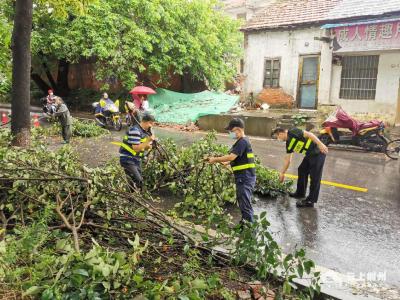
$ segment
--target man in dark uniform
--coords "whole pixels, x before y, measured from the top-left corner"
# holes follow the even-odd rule
[[[273,133],[280,141],[285,141],[287,156],[285,157],[283,170],[280,174],[280,181],[283,182],[285,177],[285,173],[289,167],[291,162],[293,153],[295,152],[306,155],[298,169],[298,175],[297,188],[295,193],[291,193],[290,196],[299,199],[296,204],[297,207],[313,207],[318,200],[320,188],[320,182],[322,177],[323,167],[328,149],[315,135],[310,132],[295,128],[288,130],[280,128],[276,128]],[[311,179],[310,188],[310,192],[307,198],[305,198],[309,175]]]
[[[141,161],[145,156],[147,151],[152,148],[152,144],[155,138],[151,131],[152,126],[154,125],[155,119],[153,115],[147,113],[143,115],[141,122],[139,124],[132,126],[128,129],[127,134],[124,138],[122,143],[114,142],[112,143],[120,146],[120,163],[126,173],[130,186],[131,190],[137,189],[141,189],[143,185],[143,181],[141,165]]]
[[[241,210],[242,218],[241,224],[244,221],[253,222],[253,218],[254,212],[251,203],[252,196],[256,181],[255,165],[254,160],[254,154],[250,143],[244,132],[244,122],[238,118],[233,118],[225,129],[229,131],[229,136],[236,141],[232,147],[229,154],[221,157],[211,157],[207,159],[211,163],[230,163],[232,169],[234,174],[236,186],[236,195],[240,210]]]

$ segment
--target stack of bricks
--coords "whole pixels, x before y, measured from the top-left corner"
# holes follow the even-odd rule
[[[272,108],[293,108],[294,104],[294,98],[290,95],[284,92],[282,88],[266,88],[261,91],[261,92],[257,97],[258,102],[267,103]]]

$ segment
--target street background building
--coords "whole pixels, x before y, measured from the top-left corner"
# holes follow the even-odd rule
[[[340,105],[349,113],[373,113],[385,115],[394,122],[400,123],[400,0],[387,0],[383,1],[371,0],[284,0],[280,1],[268,1],[268,5],[260,9],[242,28],[245,35],[245,49],[243,75],[245,79],[244,84],[244,94],[262,95],[272,105],[276,103],[290,107],[296,107],[306,109],[316,109],[326,105]]]

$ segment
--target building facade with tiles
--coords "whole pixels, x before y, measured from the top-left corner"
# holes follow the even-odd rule
[[[390,115],[400,123],[400,0],[277,0],[271,2],[248,21],[242,29],[245,34],[244,76],[245,80],[244,93],[268,95],[269,91],[279,89],[286,95],[292,96],[294,106],[305,109],[315,109],[322,105],[340,105],[351,113],[377,113]]]

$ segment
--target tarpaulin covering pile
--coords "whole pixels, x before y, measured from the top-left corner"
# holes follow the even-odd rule
[[[239,96],[233,96],[217,92],[205,91],[198,93],[187,94],[174,92],[164,89],[157,89],[157,94],[149,96],[150,107],[154,113],[158,122],[169,123],[184,124],[188,122],[195,122],[200,116],[219,114],[228,112],[239,100]]]

